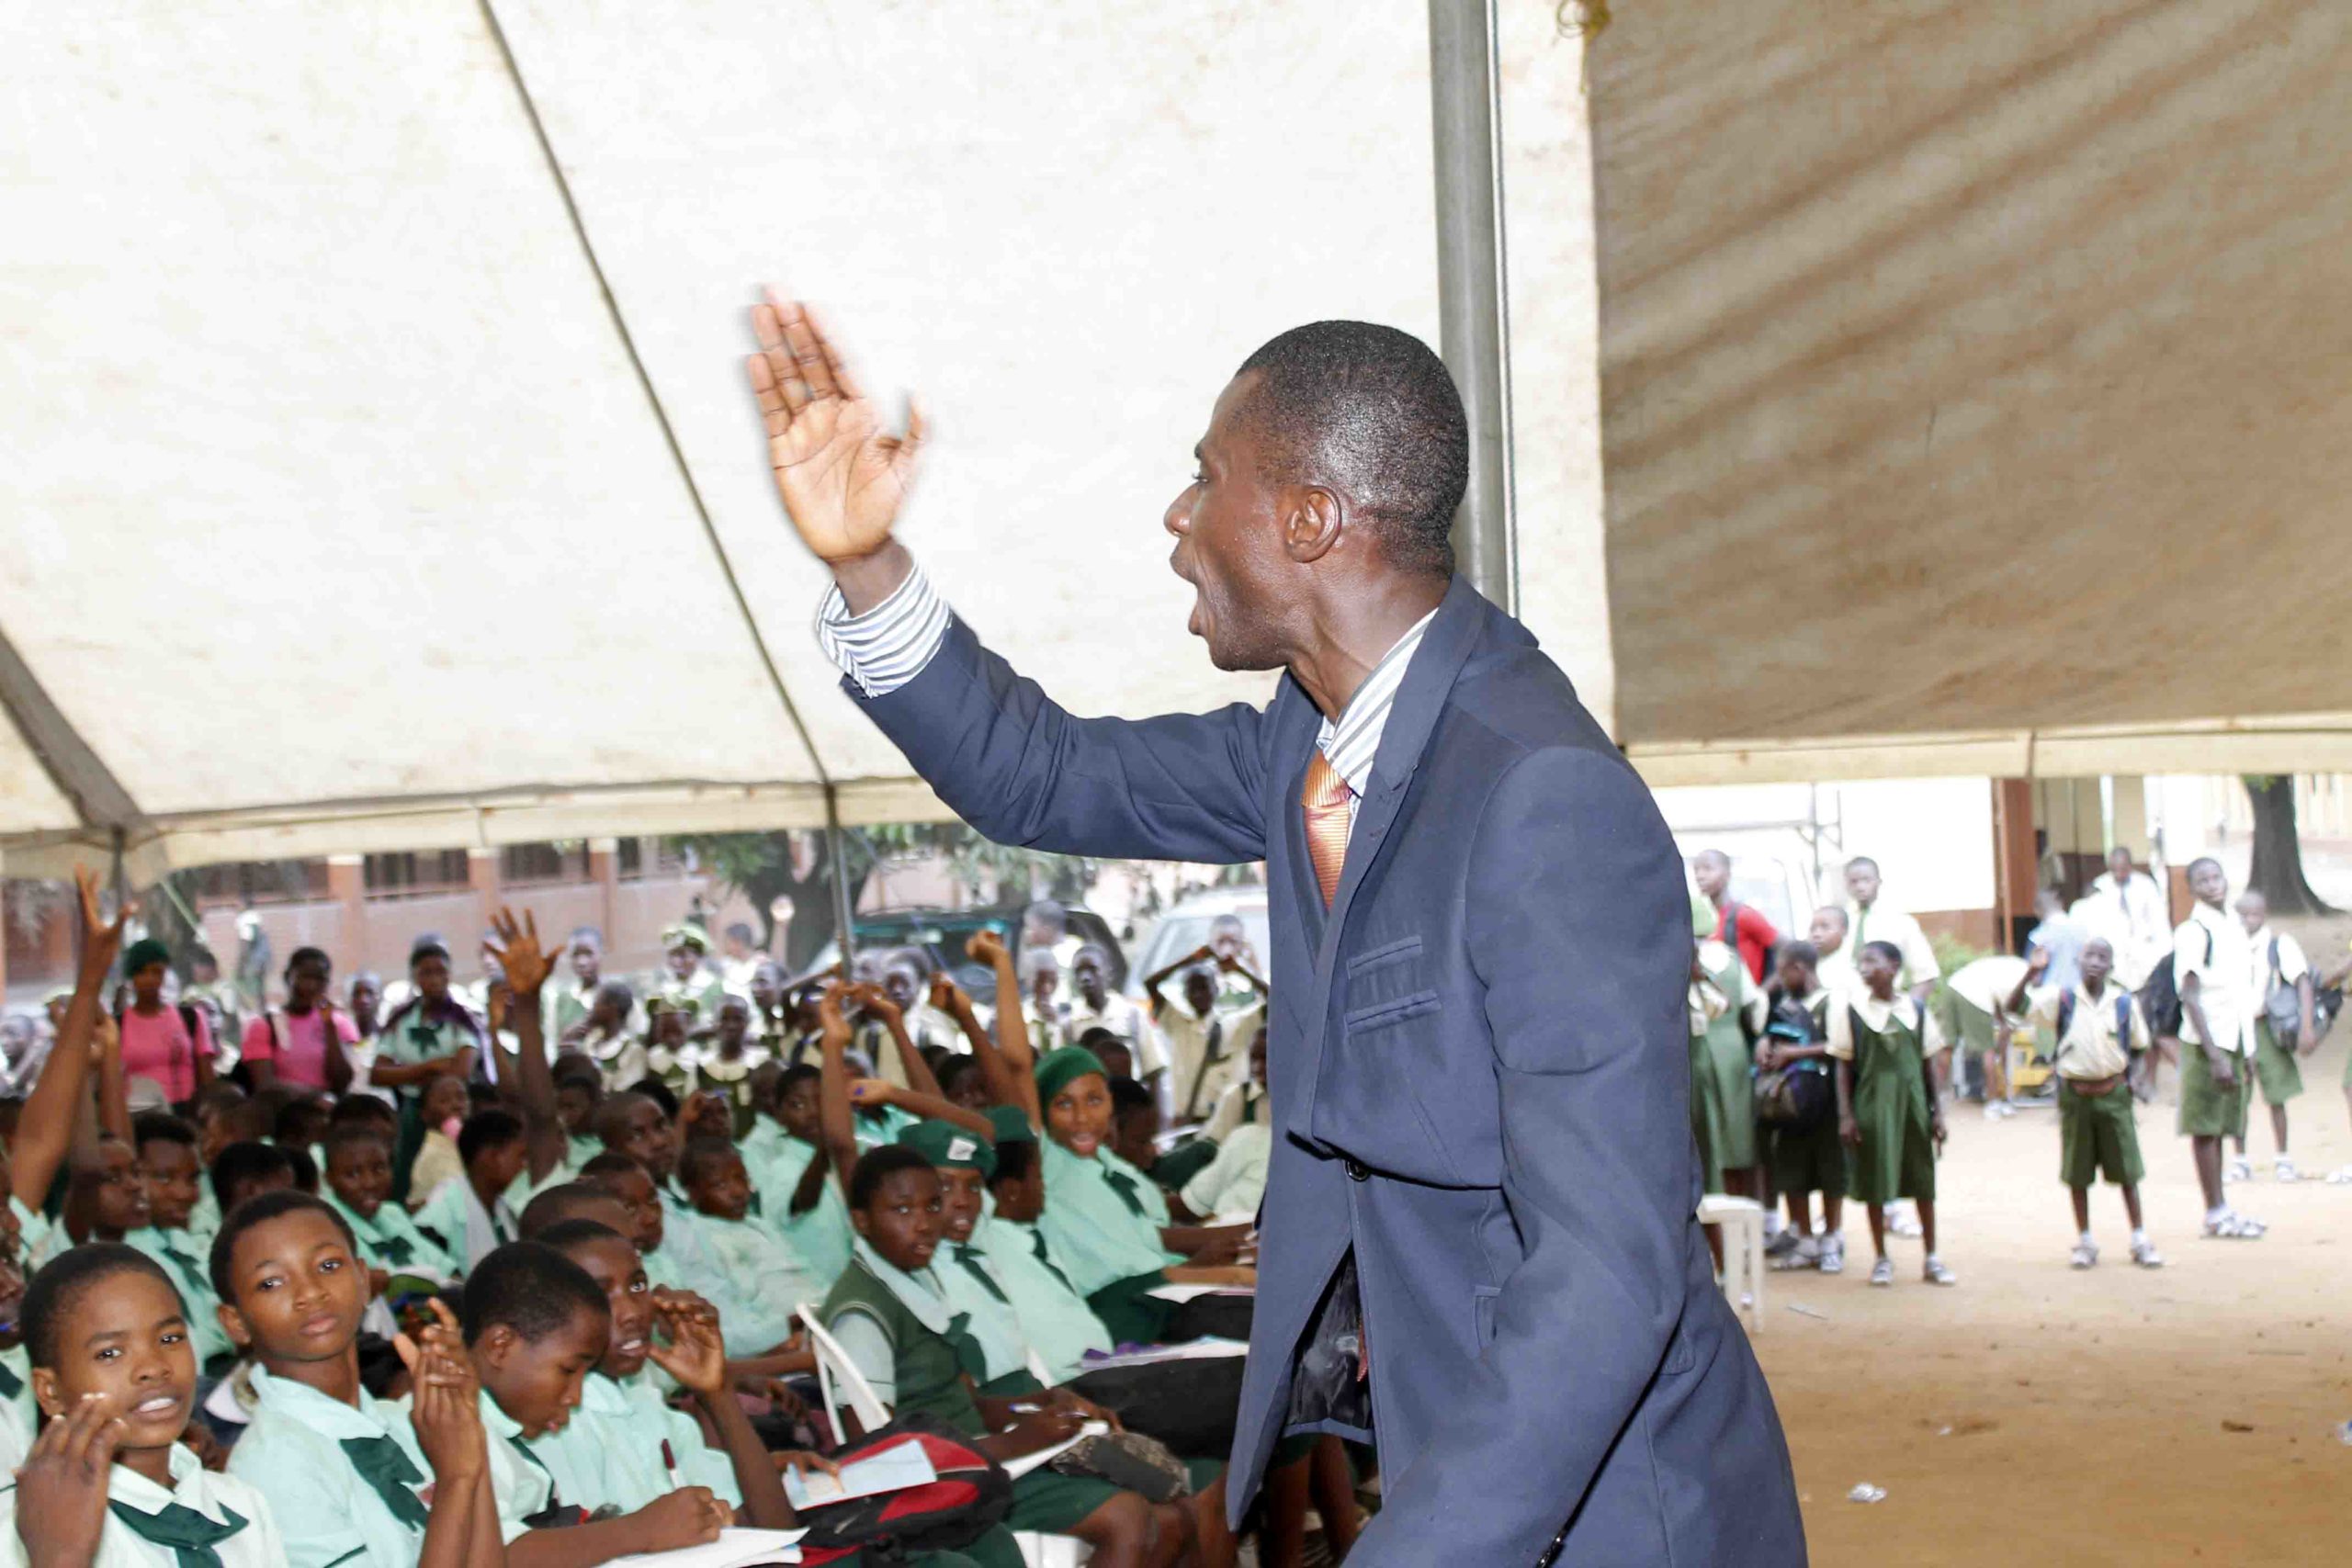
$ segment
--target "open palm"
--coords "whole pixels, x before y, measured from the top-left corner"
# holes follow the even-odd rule
[[[921,411],[910,402],[904,433],[887,432],[872,402],[854,382],[840,355],[802,304],[773,296],[752,310],[752,326],[761,352],[747,358],[747,373],[763,415],[774,477],[785,506],[805,543],[820,558],[831,564],[869,556],[886,545],[910,491],[924,427]]]

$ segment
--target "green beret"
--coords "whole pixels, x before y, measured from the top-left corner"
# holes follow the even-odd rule
[[[1068,1045],[1051,1052],[1038,1062],[1035,1074],[1041,1107],[1050,1102],[1060,1090],[1075,1080],[1090,1075],[1108,1077],[1107,1072],[1099,1058],[1082,1046]]]
[[[995,1155],[988,1141],[967,1128],[936,1119],[922,1121],[900,1129],[896,1143],[917,1151],[934,1167],[949,1167],[979,1170],[984,1179],[994,1173]]]
[[[1031,1125],[1025,1112],[1014,1105],[997,1105],[987,1108],[983,1112],[995,1128],[995,1143],[1000,1146],[1012,1143],[1022,1142],[1035,1143],[1037,1139],[1036,1132]]]
[[[666,929],[661,935],[664,952],[684,947],[707,955],[711,950],[710,939],[703,929],[690,923],[684,923]]]
[[[147,937],[130,944],[123,955],[123,973],[127,976],[133,975],[149,966],[159,964],[169,965],[172,953],[166,943],[153,937]]]

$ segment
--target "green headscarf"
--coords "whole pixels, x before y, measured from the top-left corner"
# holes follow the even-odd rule
[[[669,953],[684,946],[707,956],[712,949],[708,933],[701,928],[689,923],[684,923],[666,929],[662,934],[662,941],[664,951]]]
[[[995,1153],[986,1139],[965,1128],[942,1120],[927,1119],[900,1129],[896,1142],[919,1153],[935,1168],[947,1167],[979,1170],[985,1179],[994,1175]]]
[[[155,937],[146,937],[133,943],[125,951],[122,962],[124,975],[128,976],[153,964],[160,964],[169,966],[172,953],[166,943]]]
[[[1099,1058],[1084,1047],[1069,1044],[1049,1053],[1037,1063],[1035,1073],[1040,1106],[1047,1105],[1060,1090],[1070,1083],[1086,1076],[1108,1077],[1106,1071]]]
[[[1036,1132],[1030,1124],[1026,1115],[1019,1107],[1011,1105],[997,1105],[987,1108],[983,1113],[990,1122],[994,1129],[996,1145],[1001,1146],[1009,1143],[1026,1142],[1034,1144],[1037,1141]]]

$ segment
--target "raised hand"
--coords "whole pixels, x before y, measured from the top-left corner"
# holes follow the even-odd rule
[[[496,939],[483,942],[483,951],[503,972],[516,999],[526,999],[536,997],[556,966],[559,953],[544,948],[537,932],[535,916],[526,909],[519,924],[510,908],[502,907],[492,922]]]
[[[852,1081],[849,1090],[849,1097],[853,1104],[861,1107],[874,1107],[886,1106],[891,1102],[893,1087],[887,1080],[876,1078],[858,1078]]]
[[[79,971],[81,978],[95,990],[110,970],[120,949],[126,921],[136,913],[136,903],[126,899],[110,923],[101,914],[99,886],[96,874],[78,865],[74,873],[83,923],[84,940]]]
[[[840,980],[829,981],[820,995],[818,1008],[820,1034],[823,1044],[828,1047],[845,1047],[853,1036],[842,1005],[847,991]]]
[[[781,499],[804,542],[820,559],[835,565],[869,557],[887,546],[912,484],[917,454],[926,431],[922,412],[910,399],[904,434],[885,431],[876,409],[851,377],[841,356],[804,305],[770,289],[768,302],[753,307],[751,322],[760,349],[745,365],[765,423],[772,470]]]
[[[883,988],[871,983],[859,983],[851,988],[851,997],[865,1012],[887,1022],[900,1019],[903,1012]]]
[[[667,1343],[657,1334],[650,1348],[650,1359],[681,1385],[695,1394],[717,1398],[727,1389],[726,1359],[717,1312],[697,1297],[684,1301],[666,1295],[656,1299],[657,1325],[668,1334]]]
[[[967,942],[967,953],[975,962],[993,967],[1008,958],[1009,953],[1001,937],[993,931],[984,930],[975,933]]]
[[[928,1001],[934,1010],[956,1017],[960,1008],[968,1007],[968,999],[946,970],[940,970],[930,977]]]
[[[16,1519],[30,1563],[86,1563],[93,1561],[107,1515],[109,1472],[123,1425],[102,1394],[89,1393],[76,1406],[48,1421],[17,1476]]]

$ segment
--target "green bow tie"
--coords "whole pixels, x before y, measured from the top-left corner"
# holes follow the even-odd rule
[[[1076,1292],[1067,1278],[1050,1258],[1046,1239],[1042,1230],[1033,1229],[1030,1233],[1033,1253],[1039,1263],[1043,1266],[1067,1289]]]
[[[439,1036],[438,1027],[429,1023],[418,1023],[409,1026],[408,1037],[413,1044],[422,1047],[428,1047],[436,1043]]]
[[[221,1568],[222,1560],[213,1544],[236,1535],[249,1522],[232,1510],[223,1507],[224,1522],[215,1522],[198,1510],[175,1502],[154,1514],[144,1513],[119,1500],[109,1504],[112,1514],[143,1540],[175,1551],[176,1568]]]
[[[379,1256],[395,1268],[406,1268],[414,1257],[414,1244],[405,1237],[390,1237],[379,1240],[376,1245]]]
[[[21,1394],[25,1387],[25,1381],[4,1362],[0,1362],[0,1399],[14,1401]]]
[[[427,1506],[410,1488],[426,1480],[397,1442],[390,1437],[341,1438],[340,1445],[356,1470],[403,1525],[421,1531],[426,1525],[430,1515]]]
[[[161,1247],[194,1292],[209,1292],[210,1288],[207,1271],[192,1255],[182,1252],[173,1246],[168,1238],[170,1233],[158,1230],[157,1234]]]
[[[1009,1299],[981,1262],[979,1252],[966,1244],[954,1244],[955,1260],[978,1281],[988,1293],[1000,1303],[1011,1305]]]
[[[1137,1194],[1138,1185],[1135,1179],[1121,1173],[1104,1168],[1103,1179],[1120,1197],[1133,1214],[1139,1217],[1145,1216],[1147,1212]]]
[[[969,1313],[958,1313],[952,1316],[944,1335],[955,1352],[960,1369],[970,1374],[976,1382],[984,1383],[989,1380],[984,1353],[977,1338],[968,1332]]]

